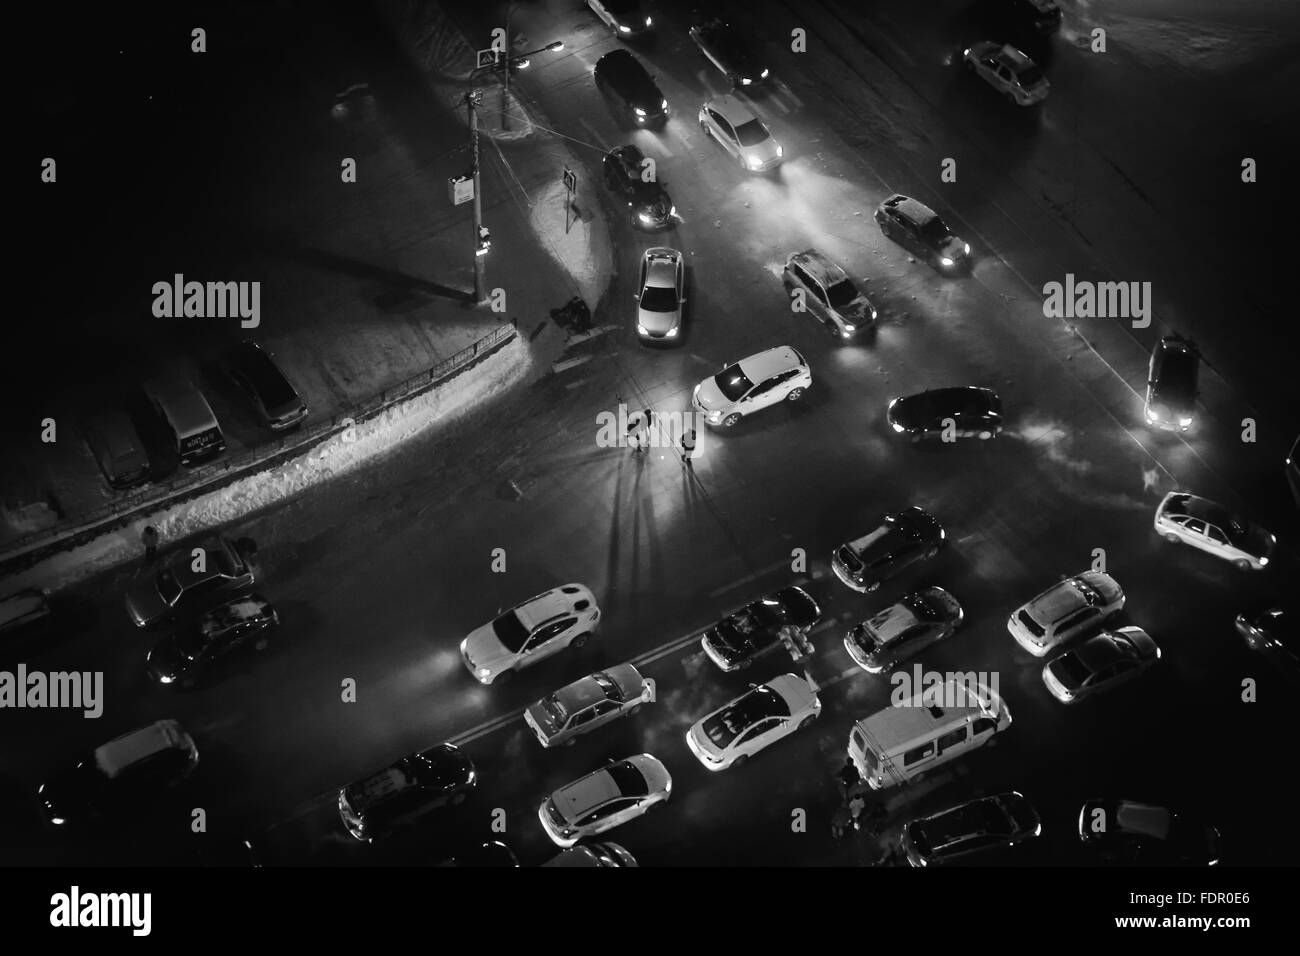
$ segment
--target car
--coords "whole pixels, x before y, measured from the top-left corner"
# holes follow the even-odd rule
[[[158,625],[171,619],[180,611],[194,608],[214,599],[250,588],[256,581],[255,569],[241,545],[222,536],[203,539],[192,548],[181,548],[165,558],[163,568],[154,575],[137,583],[128,590],[125,601],[128,616],[135,625],[142,628]]]
[[[911,867],[923,867],[944,863],[975,853],[1001,847],[1014,846],[1041,835],[1041,823],[1037,811],[1022,794],[1013,791],[975,799],[936,814],[909,822],[903,826],[899,845]]]
[[[549,867],[635,867],[639,865],[632,854],[619,844],[611,842],[598,842],[589,844],[581,844],[564,849],[556,856],[542,865]]]
[[[851,659],[867,673],[880,674],[952,635],[964,621],[964,612],[958,600],[940,586],[930,586],[909,594],[896,603],[854,626],[844,637],[844,646]]]
[[[514,851],[504,842],[498,840],[470,845],[434,865],[465,868],[519,868],[520,864]]]
[[[227,374],[246,396],[260,422],[275,432],[289,431],[305,422],[309,412],[306,404],[270,355],[255,342],[245,341],[231,349],[224,358]]]
[[[210,669],[249,647],[259,651],[267,647],[269,631],[280,624],[278,614],[269,601],[259,595],[249,594],[221,604],[181,627],[157,644],[146,658],[148,676],[158,683],[186,688],[194,686]]]
[[[109,409],[92,417],[87,423],[85,429],[86,442],[110,488],[120,490],[132,487],[147,481],[150,476],[150,460],[136,429],[129,416],[121,409]]]
[[[901,194],[895,194],[882,202],[876,209],[874,216],[885,237],[898,243],[918,257],[942,270],[953,271],[969,266],[970,245],[954,235],[939,215],[919,201]]]
[[[637,145],[625,145],[612,150],[605,156],[602,164],[605,183],[627,206],[633,227],[645,230],[663,229],[673,226],[677,218],[677,211],[665,188],[657,178],[644,179],[646,158]]]
[[[524,711],[524,720],[545,749],[574,744],[578,737],[622,717],[637,713],[642,705],[653,700],[653,684],[644,678],[633,664],[621,664],[579,679],[532,704]]]
[[[710,136],[730,154],[744,170],[751,172],[769,172],[782,163],[783,149],[775,140],[765,125],[750,108],[733,95],[728,94],[706,101],[699,110],[698,119],[702,130]]]
[[[122,735],[100,746],[70,769],[55,775],[37,791],[47,821],[56,826],[83,826],[105,819],[111,815],[138,815],[152,805],[171,787],[188,778],[199,762],[199,753],[193,740],[176,720],[164,719]]]
[[[1150,865],[1213,866],[1218,863],[1222,836],[1217,828],[1176,812],[1166,807],[1124,799],[1094,799],[1084,802],[1079,813],[1078,832],[1081,843],[1097,851],[1110,862]]]
[[[956,386],[939,388],[893,399],[887,408],[886,419],[891,429],[915,442],[934,437],[973,438],[988,440],[1000,435],[1003,425],[1003,409],[1000,397],[992,389],[970,386]]]
[[[917,506],[911,506],[898,512],[885,515],[873,530],[836,548],[832,555],[832,570],[842,583],[856,591],[865,593],[876,590],[883,581],[894,576],[916,562],[933,558],[945,541],[946,533],[937,518]]]
[[[1147,632],[1135,625],[1112,630],[1106,630],[1083,641],[1079,645],[1048,662],[1042,672],[1043,681],[1054,698],[1066,704],[1073,703],[1136,677],[1161,658],[1161,650]]]
[[[609,90],[622,105],[639,128],[665,124],[669,114],[668,102],[640,61],[627,50],[618,49],[604,55],[597,62],[594,69],[596,82]]]
[[[1164,430],[1188,431],[1194,422],[1199,362],[1199,353],[1194,344],[1177,336],[1166,336],[1159,341],[1153,349],[1150,360],[1143,415],[1148,424]]]
[[[798,290],[803,290],[802,301],[807,311],[815,317],[838,338],[845,340],[867,333],[875,328],[878,314],[874,305],[858,288],[840,266],[815,249],[809,249],[789,255],[783,270],[783,285],[788,296],[795,298]]]
[[[645,13],[642,4],[637,0],[587,0],[587,4],[600,20],[607,25],[616,36],[624,39],[642,36],[653,28],[653,18]]]
[[[693,406],[704,418],[708,425],[732,428],[748,415],[783,401],[796,402],[801,400],[812,383],[811,370],[801,354],[790,346],[779,346],[724,366],[720,372],[696,385],[692,395]]]
[[[38,588],[25,588],[0,599],[0,636],[6,637],[30,630],[37,630],[52,618],[52,608],[48,592]]]
[[[1049,587],[1011,614],[1008,620],[1008,630],[1019,645],[1035,656],[1044,656],[1054,648],[1067,643],[1098,627],[1108,618],[1124,607],[1125,594],[1115,579],[1105,572],[1090,570],[1065,578]]]
[[[1236,616],[1235,625],[1237,631],[1253,651],[1278,654],[1296,666],[1300,666],[1300,626],[1296,625],[1299,618],[1292,608],[1272,607],[1258,612],[1243,612]]]
[[[1037,32],[1044,35],[1052,33],[1060,29],[1062,22],[1062,11],[1056,0],[1005,0],[1006,15],[1031,27]]]
[[[800,586],[790,586],[744,605],[705,630],[700,643],[708,658],[724,672],[731,672],[749,667],[757,657],[782,647],[782,628],[792,627],[808,630],[820,620],[821,611],[816,601]]]
[[[590,589],[576,582],[551,589],[520,603],[474,631],[460,643],[460,652],[466,668],[483,685],[511,678],[516,671],[527,668],[567,647],[581,648],[594,632],[600,619],[600,610]]]
[[[731,86],[746,88],[762,85],[770,75],[770,70],[757,55],[743,34],[729,23],[717,18],[713,18],[700,24],[689,28],[688,34],[705,58],[724,75]]]
[[[1183,492],[1168,492],[1156,509],[1154,525],[1157,533],[1170,543],[1184,543],[1228,561],[1241,570],[1261,570],[1268,566],[1277,540],[1273,534],[1247,519],[1208,499]]]
[[[964,50],[962,57],[965,66],[1013,103],[1020,106],[1031,106],[1042,102],[1048,95],[1050,84],[1040,67],[1028,56],[1012,45],[990,41],[981,41]]]
[[[553,792],[539,807],[538,815],[544,830],[556,845],[569,848],[582,839],[596,836],[642,815],[671,796],[672,778],[663,763],[647,752],[618,761],[611,761],[599,769]]]
[[[662,343],[678,341],[682,328],[683,307],[685,303],[684,288],[684,265],[682,252],[666,247],[653,247],[644,252],[640,269],[639,290],[634,296],[638,303],[636,325],[638,339],[643,343]]]
[[[742,764],[755,754],[781,739],[811,724],[820,714],[821,704],[814,687],[802,677],[787,672],[761,685],[754,685],[744,694],[695,722],[685,735],[688,747],[706,769],[716,772]]]
[[[372,843],[385,838],[397,829],[411,825],[434,811],[461,804],[477,787],[478,777],[474,762],[453,744],[443,744],[401,758],[396,763],[343,788],[338,792],[338,810],[346,829],[355,839]]]

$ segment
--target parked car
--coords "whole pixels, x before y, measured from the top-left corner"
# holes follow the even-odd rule
[[[639,128],[665,124],[669,113],[668,102],[640,61],[627,50],[618,49],[604,55],[597,62],[594,69],[596,82],[611,92]]]
[[[718,374],[702,381],[695,387],[692,397],[693,407],[703,415],[708,425],[732,428],[748,415],[783,401],[797,402],[812,384],[811,370],[801,354],[790,346],[781,346],[756,354],[724,367]]]
[[[1090,799],[1080,809],[1078,829],[1080,841],[1093,848],[1110,862],[1150,865],[1213,866],[1219,862],[1221,835],[1219,829],[1165,807],[1123,799]]]
[[[721,72],[732,87],[750,88],[761,84],[770,76],[770,71],[741,32],[731,25],[717,18],[713,18],[689,29],[688,34],[707,60]]]
[[[544,830],[554,843],[562,847],[572,846],[581,839],[596,836],[642,815],[671,796],[672,778],[664,764],[651,755],[643,753],[620,761],[611,761],[603,767],[557,790],[540,805],[538,814]]]
[[[761,685],[752,686],[746,693],[697,721],[686,733],[687,746],[707,770],[718,771],[742,764],[755,754],[799,729],[809,726],[820,714],[821,704],[814,687],[801,677],[790,673],[781,675]]]
[[[47,591],[37,588],[27,588],[12,593],[0,600],[0,637],[8,638],[19,633],[30,629],[35,630],[41,625],[49,621],[52,615],[52,608]]]
[[[1155,530],[1169,543],[1184,543],[1228,561],[1241,570],[1262,570],[1268,565],[1277,540],[1274,535],[1247,519],[1208,499],[1182,492],[1169,492],[1162,500],[1155,513]]]
[[[726,673],[749,667],[757,658],[782,646],[781,629],[790,626],[806,630],[816,625],[821,618],[821,611],[815,600],[802,587],[790,586],[744,605],[705,630],[700,643],[709,659]]]
[[[946,863],[972,854],[997,848],[1015,846],[1041,834],[1041,823],[1037,811],[1023,795],[1015,791],[976,799],[933,815],[909,822],[903,827],[899,845],[911,866],[920,867]]]
[[[1235,628],[1253,651],[1276,654],[1300,667],[1300,627],[1297,614],[1291,608],[1271,607],[1258,612],[1243,612],[1235,618]]]
[[[640,342],[662,344],[678,341],[682,329],[685,273],[682,252],[666,247],[653,247],[644,252],[640,269],[639,291],[633,295],[637,302],[636,328]]]
[[[831,568],[842,583],[856,591],[867,592],[876,590],[882,583],[918,561],[932,559],[946,540],[946,533],[937,518],[917,506],[912,506],[898,512],[885,515],[878,526],[869,532],[838,547],[832,554]]]
[[[1073,703],[1136,677],[1154,664],[1161,656],[1160,648],[1142,628],[1130,626],[1101,632],[1047,663],[1042,674],[1045,685],[1055,698],[1065,704]]]
[[[481,684],[490,684],[513,676],[516,671],[527,668],[568,647],[581,648],[595,631],[600,618],[600,611],[591,590],[580,584],[568,584],[539,594],[504,612],[491,622],[475,630],[460,643],[460,651],[466,668]]]
[[[195,609],[202,604],[251,587],[255,582],[255,571],[249,556],[242,551],[239,544],[219,536],[202,540],[192,548],[181,548],[165,558],[163,568],[151,577],[139,581],[128,590],[125,601],[128,616],[137,627],[147,627],[165,622],[181,609]]]
[[[1005,0],[1006,12],[1013,21],[1024,23],[1038,33],[1044,35],[1055,32],[1060,29],[1062,21],[1062,11],[1056,0]]]
[[[226,447],[225,438],[214,412],[202,392],[187,378],[175,372],[163,372],[148,381],[143,386],[145,397],[165,428],[171,449],[178,457],[182,467],[194,467],[223,453]]]
[[[642,705],[653,700],[653,687],[632,664],[620,664],[584,677],[544,697],[527,708],[524,713],[525,721],[544,747],[549,748],[575,743],[578,737],[620,718],[638,712]]]
[[[963,61],[966,67],[1014,104],[1021,106],[1028,106],[1040,103],[1047,97],[1050,85],[1041,68],[1027,55],[1012,45],[990,41],[981,41],[963,51]]]
[[[244,341],[227,353],[224,360],[227,373],[248,399],[261,423],[275,432],[286,431],[301,425],[308,417],[308,407],[270,355],[254,342]]]
[[[885,414],[890,427],[897,433],[905,435],[914,442],[950,434],[956,438],[975,438],[988,440],[1002,433],[1003,411],[1000,396],[991,389],[969,386],[958,386],[933,389],[909,396],[892,399]]]
[[[789,255],[783,270],[783,284],[788,296],[793,298],[798,290],[803,290],[803,302],[807,310],[838,338],[846,340],[873,330],[877,320],[877,310],[866,295],[862,293],[840,266],[814,248]]]
[[[1194,344],[1177,336],[1166,336],[1155,345],[1150,360],[1143,416],[1148,424],[1166,430],[1186,431],[1193,425],[1198,385],[1199,353]]]
[[[472,760],[452,744],[444,744],[404,757],[394,764],[339,790],[338,802],[340,816],[350,835],[364,842],[374,842],[390,835],[397,829],[412,825],[435,811],[462,803],[477,786],[477,772]]]
[[[946,223],[932,210],[919,201],[900,194],[895,194],[882,202],[876,209],[875,218],[885,237],[901,245],[919,258],[942,270],[954,271],[969,265],[970,246],[952,233]]]
[[[943,588],[931,586],[907,595],[899,601],[868,619],[855,625],[844,638],[845,649],[855,663],[869,673],[880,674],[951,636],[963,622],[964,613],[959,601]]]
[[[653,18],[646,14],[640,0],[587,0],[588,5],[598,18],[609,27],[616,37],[625,39],[642,36],[653,28]]]
[[[150,475],[150,461],[135,427],[128,415],[120,409],[110,409],[93,416],[87,423],[85,429],[86,442],[109,486],[115,490],[129,488],[147,481]]]
[[[250,648],[260,651],[267,646],[269,632],[280,623],[278,614],[269,601],[259,595],[249,594],[223,603],[180,627],[157,644],[146,658],[148,675],[158,683],[186,688],[192,687],[215,667]]]
[[[99,747],[69,770],[57,774],[37,790],[47,821],[57,826],[83,826],[117,815],[139,815],[155,803],[172,786],[187,778],[198,764],[199,756],[195,743],[176,720],[162,720],[120,736]]]
[[[598,842],[596,843],[575,845],[562,850],[559,854],[542,865],[549,867],[634,867],[639,866],[632,854],[619,844],[611,842]]]
[[[604,158],[602,165],[604,180],[608,188],[627,205],[632,226],[644,230],[668,228],[676,223],[677,211],[666,189],[657,177],[646,180],[646,157],[637,145],[624,145],[610,151]]]
[[[1125,600],[1124,592],[1114,578],[1103,572],[1090,570],[1061,580],[1048,588],[1012,613],[1008,620],[1008,630],[1019,645],[1035,656],[1044,656],[1055,647],[1065,644],[1100,626],[1105,620],[1123,608]]]
[[[724,148],[743,169],[750,172],[768,172],[780,166],[783,156],[783,148],[775,140],[765,125],[750,108],[735,96],[729,94],[706,101],[699,111],[698,118],[702,130]]]

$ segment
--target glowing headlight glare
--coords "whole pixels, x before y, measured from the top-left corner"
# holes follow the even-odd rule
[[[646,17],[645,21],[645,25],[648,27],[652,26],[653,22],[652,17]]]
[[[637,324],[637,330],[638,334],[642,336],[648,336],[649,332],[642,324]]]
[[[676,338],[679,332],[679,327],[675,327],[666,332],[665,337],[670,338]]]
[[[769,74],[769,69],[766,68],[761,71],[760,78],[767,78]]]
[[[892,427],[896,432],[901,433],[905,430],[904,426],[897,422],[891,423]]]
[[[954,264],[952,258],[945,257],[941,259],[942,265],[947,266],[951,266]]]
[[[665,97],[661,102],[661,108],[666,110],[668,107],[668,102]]]
[[[640,117],[644,117],[647,115],[644,109],[637,107],[634,110],[635,114]]]
[[[964,243],[964,251],[965,255],[970,253],[970,247],[968,243]]]
[[[619,25],[619,31],[623,33],[631,33],[631,28],[625,25]]]
[[[756,158],[751,158],[746,162],[750,169],[759,169],[762,165],[760,160]]]
[[[778,157],[783,157],[783,147],[778,144],[776,152]]]
[[[846,323],[843,328],[843,330],[846,334],[850,334],[856,331],[856,326],[852,324]]]
[[[491,672],[489,668],[485,667],[480,667],[477,672],[479,676],[484,677],[490,676]]]
[[[744,85],[751,85],[753,81],[749,78],[742,78],[741,82],[743,86]]]

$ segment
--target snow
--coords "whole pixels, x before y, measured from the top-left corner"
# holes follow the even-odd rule
[[[612,271],[612,256],[603,218],[591,216],[583,220],[569,212],[570,226],[567,235],[565,231],[565,206],[568,194],[562,183],[555,182],[531,193],[529,215],[531,227],[549,255],[579,285],[581,297],[590,304],[598,303],[608,284]]]
[[[59,553],[10,578],[6,591],[32,587],[56,588],[66,586],[142,555],[141,533],[146,525],[153,525],[159,532],[161,546],[230,523],[283,502],[339,476],[378,462],[403,444],[484,405],[527,376],[533,362],[523,337],[517,336],[470,372],[464,373],[428,391],[393,406],[373,418],[331,438],[293,459],[192,500],[140,518],[125,527],[106,533],[70,551]]]

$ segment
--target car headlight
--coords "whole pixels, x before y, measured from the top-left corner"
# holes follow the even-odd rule
[[[676,326],[669,330],[665,333],[665,337],[670,338],[676,338],[679,332],[679,327]]]
[[[625,25],[619,25],[619,31],[623,33],[631,33],[631,28]]]
[[[160,674],[158,678],[159,682],[163,684],[168,684],[173,683],[174,677],[170,675]]]
[[[653,22],[651,17],[646,17],[645,22],[646,27],[651,27]]]
[[[783,157],[783,147],[778,144],[776,152],[778,157]]]
[[[644,109],[637,107],[633,109],[637,116],[644,117],[647,115]]]
[[[767,78],[769,74],[769,69],[765,68],[760,72],[760,78]]]
[[[642,325],[638,323],[637,327],[637,331],[639,335],[643,336],[647,336],[649,333],[647,329]]]
[[[721,420],[722,414],[721,410],[716,410],[708,413],[706,416],[706,420],[712,423],[715,423]]]
[[[677,211],[675,205],[673,205],[670,209],[668,216],[677,216]]]
[[[1159,417],[1153,408],[1149,407],[1145,411],[1145,417],[1148,423],[1155,423]]]
[[[748,78],[741,78],[741,85],[752,85],[752,79]]]
[[[751,158],[747,160],[747,164],[750,169],[758,169],[762,166],[761,160],[755,158]]]
[[[484,667],[478,667],[477,672],[478,676],[483,677],[490,676],[491,672],[490,668]]]
[[[639,213],[638,216],[639,221],[643,223],[649,224],[653,222],[653,218],[649,214],[645,213]]]
[[[1180,427],[1187,428],[1192,424],[1193,419],[1189,416],[1185,417],[1181,417],[1179,420]]]
[[[969,254],[970,252],[970,247],[968,243],[964,243],[964,254]]]
[[[66,822],[64,818],[59,817],[55,816],[50,818],[52,824],[58,825],[62,825]]]
[[[1266,566],[1269,562],[1269,556],[1261,556],[1259,559],[1259,563],[1261,567]]]
[[[894,422],[890,424],[895,432],[901,433],[905,431],[905,429],[903,425],[897,422]]]
[[[947,266],[952,266],[955,262],[950,258],[944,256],[941,260],[942,265]]]
[[[856,326],[852,324],[845,324],[843,328],[843,332],[846,336],[851,334],[856,331]]]
[[[666,98],[661,101],[661,109],[667,110],[668,106],[668,102]]]

